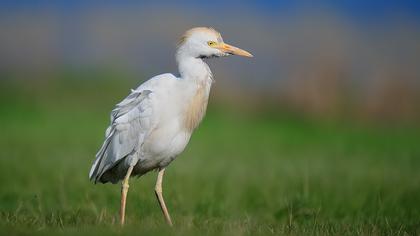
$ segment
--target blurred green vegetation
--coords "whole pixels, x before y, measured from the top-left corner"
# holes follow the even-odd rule
[[[128,225],[122,229],[117,225],[120,185],[92,185],[87,176],[96,152],[102,142],[110,111],[116,103],[141,82],[130,76],[110,71],[75,72],[70,71],[52,72],[50,76],[36,80],[13,78],[5,74],[0,81],[0,176],[2,180],[0,187],[0,232],[16,234],[114,234],[119,233],[136,234],[140,233],[159,234],[175,233],[181,235],[266,235],[279,234],[302,235],[309,234],[328,235],[381,234],[396,235],[415,235],[420,233],[420,134],[418,126],[408,124],[387,126],[347,121],[331,121],[313,120],[272,107],[249,112],[211,101],[207,117],[194,135],[187,149],[168,168],[164,181],[164,194],[175,224],[174,230],[166,227],[153,192],[155,172],[131,181],[127,209]]]

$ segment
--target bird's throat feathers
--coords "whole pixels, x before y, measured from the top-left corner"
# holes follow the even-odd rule
[[[208,82],[213,80],[213,76],[211,71],[209,67],[205,61],[203,59],[199,58],[189,57],[185,57],[181,55],[177,55],[177,59],[179,72],[182,79],[188,80],[192,80],[198,83],[199,84]]]

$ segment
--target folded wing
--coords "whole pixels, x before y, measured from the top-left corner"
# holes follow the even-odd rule
[[[150,99],[151,90],[143,89],[145,90],[140,89],[133,90],[128,97],[127,97],[114,108],[111,113],[111,123],[106,132],[106,138],[102,146],[96,155],[96,158],[91,168],[89,175],[90,180],[95,182],[99,181],[102,175],[117,164],[123,159],[129,155],[138,151],[142,144],[146,135],[151,128],[151,116],[153,111]]]

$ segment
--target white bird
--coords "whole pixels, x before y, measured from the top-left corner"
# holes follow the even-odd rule
[[[249,52],[224,43],[220,33],[212,28],[204,27],[198,27],[189,30],[182,36],[177,49],[176,56],[180,77],[167,73],[153,77],[142,84],[133,91],[111,111],[111,123],[105,132],[105,141],[96,155],[96,159],[91,168],[89,175],[91,181],[105,183],[109,182],[116,183],[122,180],[120,215],[120,222],[123,226],[125,219],[125,208],[130,176],[140,176],[152,170],[158,170],[158,174],[155,189],[155,193],[167,223],[172,226],[172,222],[162,195],[162,181],[165,169],[186,147],[195,128],[199,125],[205,114],[213,78],[212,73],[204,60],[208,58],[235,55],[253,57]]]

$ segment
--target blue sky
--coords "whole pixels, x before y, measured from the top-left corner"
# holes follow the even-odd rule
[[[132,4],[157,5],[171,5],[179,7],[186,7],[211,8],[218,9],[224,6],[227,8],[239,5],[243,7],[248,7],[267,14],[286,14],[302,8],[325,8],[333,10],[342,15],[359,20],[364,19],[369,20],[377,18],[383,19],[395,13],[402,14],[409,17],[420,19],[420,1],[416,0],[363,0],[326,0],[310,1],[288,0],[268,0],[252,1],[248,0],[238,1],[227,1],[217,0],[195,1],[191,0],[177,1],[154,1],[150,0],[142,1],[125,0],[115,1],[94,0],[90,1],[80,0],[67,1],[59,0],[55,1],[45,0],[22,0],[18,1],[14,0],[5,0],[0,2],[0,5],[3,10],[9,10],[25,8],[41,8],[48,7],[59,8],[66,11],[76,10],[85,7],[94,7],[104,5],[128,5]]]

